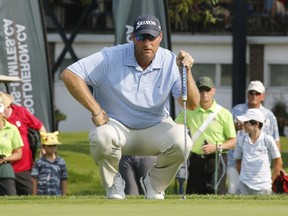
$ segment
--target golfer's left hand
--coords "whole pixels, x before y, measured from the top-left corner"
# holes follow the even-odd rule
[[[102,111],[96,116],[92,116],[91,119],[95,126],[100,126],[108,123],[109,122],[109,118],[107,114],[104,110],[100,110]]]
[[[189,70],[191,69],[194,63],[194,59],[193,58],[188,52],[181,50],[177,56],[176,61],[178,67],[181,68],[183,66],[184,66]]]

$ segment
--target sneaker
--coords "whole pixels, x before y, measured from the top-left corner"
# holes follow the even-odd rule
[[[147,199],[164,199],[164,192],[156,192],[153,188],[150,180],[149,173],[144,177],[141,177],[140,180],[141,185],[145,195],[146,200]]]
[[[113,185],[109,188],[107,189],[106,196],[109,199],[125,199],[126,197],[125,192],[124,194],[125,182],[122,178],[119,172],[115,176],[113,181]]]

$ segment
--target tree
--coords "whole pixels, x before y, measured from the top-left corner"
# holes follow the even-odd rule
[[[223,3],[230,4],[231,0],[224,1],[218,0],[167,0],[168,2],[169,12],[168,10],[171,25],[178,30],[189,30],[192,26],[199,25],[205,25],[203,26],[214,24],[219,20],[223,21],[222,20],[224,16],[223,11],[221,8]]]

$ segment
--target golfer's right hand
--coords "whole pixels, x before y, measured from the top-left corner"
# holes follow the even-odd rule
[[[94,116],[92,115],[91,119],[93,123],[97,126],[100,126],[108,123],[109,122],[109,118],[107,114],[104,110],[100,110],[102,111],[96,116]]]

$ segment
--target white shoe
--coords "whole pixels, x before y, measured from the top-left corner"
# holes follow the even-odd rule
[[[149,173],[145,176],[140,178],[140,182],[145,195],[145,198],[148,199],[164,199],[164,192],[156,192],[153,188],[150,180]]]
[[[109,188],[107,189],[106,196],[109,199],[125,199],[126,197],[125,193],[124,192],[125,185],[125,181],[124,181],[119,173],[117,173],[114,178],[113,183],[113,185]]]

